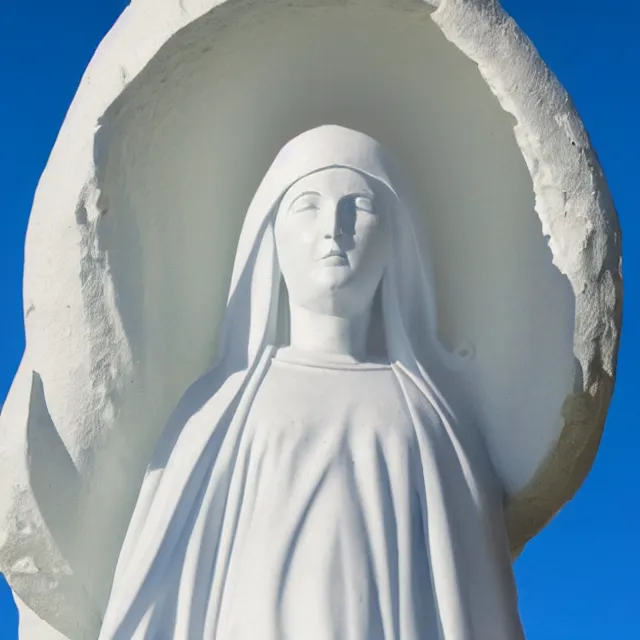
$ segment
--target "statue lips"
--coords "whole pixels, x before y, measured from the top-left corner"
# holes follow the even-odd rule
[[[338,249],[332,249],[321,258],[322,263],[328,266],[348,266],[348,259],[346,254]]]

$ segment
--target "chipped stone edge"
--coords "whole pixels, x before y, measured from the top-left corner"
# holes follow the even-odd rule
[[[555,266],[568,278],[576,297],[574,349],[581,385],[563,404],[564,427],[560,439],[529,485],[509,500],[506,513],[513,553],[516,557],[527,542],[537,534],[575,493],[588,474],[595,458],[613,391],[622,314],[621,237],[617,215],[603,172],[581,120],[566,91],[544,63],[534,46],[496,0],[434,0],[435,11],[431,16],[447,38],[478,65],[480,73],[503,108],[516,119],[515,136],[531,175],[535,194],[535,207],[551,249]],[[570,245],[562,241],[572,237]]]
[[[616,212],[602,172],[583,125],[568,96],[536,52],[534,47],[496,0],[424,0],[435,9],[432,17],[445,36],[475,63],[504,110],[516,118],[515,135],[533,180],[537,211],[559,270],[570,280],[576,297],[576,325],[574,350],[582,376],[582,385],[564,404],[565,426],[557,446],[531,483],[508,502],[506,515],[515,556],[573,495],[591,468],[599,443],[614,384],[621,315],[620,233]],[[63,156],[75,158],[75,165],[85,167],[86,180],[64,199],[83,202],[94,181],[93,143],[104,112],[173,34],[226,1],[222,0],[192,0],[156,2],[137,0],[127,8],[101,44],[87,70],[70,109],[36,193],[36,204],[29,226],[28,241],[46,232],[48,207],[37,204],[52,192],[51,167]],[[567,234],[582,237],[567,251],[559,240]],[[50,619],[35,601],[29,603],[33,610]],[[25,294],[25,316],[29,315],[31,302]],[[28,350],[35,348],[29,341],[29,321],[26,317]],[[135,35],[135,47],[129,46]],[[58,208],[66,204],[58,199]]]

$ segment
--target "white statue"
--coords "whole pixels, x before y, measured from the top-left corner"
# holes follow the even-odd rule
[[[36,192],[26,240],[24,290],[26,350],[0,417],[0,566],[20,609],[20,640],[220,640],[251,639],[521,639],[511,561],[573,495],[592,467],[614,383],[621,311],[620,240],[615,208],[588,136],[566,93],[497,0],[275,0],[133,0],[94,55]]]
[[[102,632],[101,639],[184,638],[288,638],[370,640],[396,637],[408,640],[487,638],[513,640],[521,637],[503,510],[503,491],[475,425],[463,419],[441,388],[448,356],[436,340],[434,296],[419,253],[412,219],[379,145],[363,134],[337,127],[321,127],[297,137],[281,151],[254,198],[243,224],[223,329],[220,363],[187,392],[171,419],[145,479],[120,558]],[[278,348],[278,330],[290,326],[290,347]],[[288,293],[288,312],[282,301],[282,277]]]

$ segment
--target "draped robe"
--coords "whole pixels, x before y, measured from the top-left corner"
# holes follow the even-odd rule
[[[225,463],[219,447],[209,448],[202,477],[161,570],[130,602],[118,630],[105,626],[100,639],[134,640],[517,640],[522,639],[508,545],[503,524],[501,490],[492,473],[484,448],[469,425],[463,434],[453,432],[400,366],[381,362],[353,363],[287,352],[266,357],[259,382],[248,391],[236,411],[245,415],[235,431],[224,436],[234,453],[224,490],[216,466]]]
[[[503,493],[478,429],[444,398],[442,382],[457,360],[438,342],[435,294],[417,239],[410,198],[399,196],[394,165],[376,141],[361,133],[330,124],[303,133],[282,148],[249,205],[237,247],[227,307],[220,334],[219,363],[188,390],[171,417],[145,477],[118,562],[99,640],[520,640],[522,636],[503,511]],[[340,359],[277,348],[281,309],[280,272],[272,225],[284,192],[301,177],[328,167],[348,167],[377,181],[383,193],[392,247],[380,287],[380,305],[371,320],[381,331],[387,362],[346,363]]]

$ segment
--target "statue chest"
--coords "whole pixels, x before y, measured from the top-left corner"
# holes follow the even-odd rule
[[[244,483],[244,499],[239,518],[222,605],[220,629],[227,629],[231,637],[353,638],[359,640],[394,637],[392,632],[399,624],[400,602],[406,609],[408,627],[422,630],[421,638],[438,637],[425,634],[435,618],[424,613],[431,609],[429,565],[414,477],[413,428],[392,368],[324,369],[275,362],[257,394],[247,420],[244,445],[245,459],[237,467],[235,481]],[[419,593],[421,605],[414,608]]]

